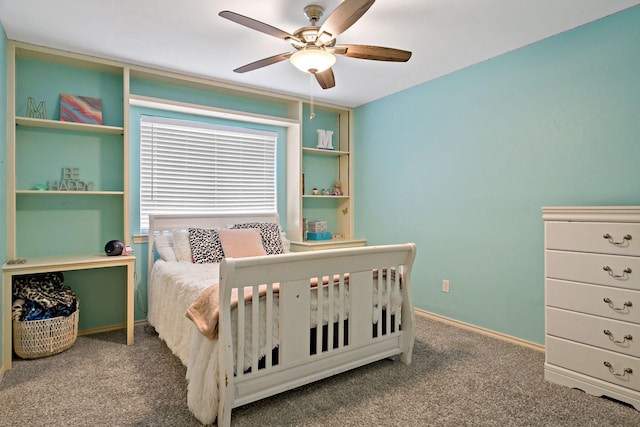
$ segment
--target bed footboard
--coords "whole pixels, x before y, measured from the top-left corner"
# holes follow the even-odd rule
[[[412,243],[397,245],[375,246],[235,259],[229,258],[222,261],[220,272],[219,379],[218,426],[230,426],[231,409],[257,400],[382,359],[397,355],[403,363],[410,363],[415,333],[415,316],[411,299],[410,277],[417,247]],[[251,295],[244,300],[240,297],[236,309],[232,310],[232,293],[235,288],[238,295]],[[278,358],[272,358],[270,349],[278,347]],[[246,293],[244,288],[251,288],[252,292]],[[316,343],[310,347],[312,336]],[[232,328],[232,320],[238,327]]]

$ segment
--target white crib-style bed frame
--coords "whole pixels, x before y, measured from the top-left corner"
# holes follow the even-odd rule
[[[230,426],[232,409],[372,362],[398,355],[402,363],[410,364],[415,334],[415,317],[410,293],[411,271],[417,248],[413,243],[362,247],[222,260],[220,265],[218,359],[218,384],[217,421],[219,426]],[[276,214],[222,215],[150,215],[148,278],[154,262],[154,235],[177,229],[198,228],[228,228],[231,224],[247,222],[279,222]],[[312,336],[309,319],[311,315],[311,279],[322,280],[323,277],[335,278],[335,285],[325,285],[326,295],[316,290],[314,296],[317,300],[317,319],[338,319],[333,327],[315,328],[316,351],[311,355],[310,344]],[[231,307],[231,294],[234,287],[242,295],[244,286],[252,286],[254,291],[250,301]],[[379,308],[392,307],[391,282],[400,288],[402,300],[400,312]],[[258,355],[259,340],[264,340],[268,350],[275,341],[279,342],[276,364],[269,350],[264,357]],[[260,313],[269,325],[278,316],[278,336],[272,336],[272,328],[260,327],[259,306],[267,313]],[[251,345],[250,369],[241,369],[250,360],[245,360],[245,333]],[[259,305],[258,286],[266,283],[266,299]],[[273,303],[274,284],[279,285],[277,310]],[[252,321],[244,324],[246,310],[252,311]],[[339,303],[323,305],[323,298]],[[323,339],[328,343],[335,343],[322,348]],[[233,348],[234,333],[238,348]],[[238,328],[232,328],[232,316]],[[345,305],[349,307],[347,316],[344,312]],[[347,293],[349,299],[342,302]]]

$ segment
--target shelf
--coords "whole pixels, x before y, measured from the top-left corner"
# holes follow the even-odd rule
[[[34,194],[45,195],[43,194],[52,195],[124,195],[124,191],[61,191],[39,190],[16,190],[16,194]]]
[[[349,196],[347,195],[338,196],[334,195],[305,195],[301,196],[304,198],[315,199],[349,199]]]
[[[68,130],[72,131],[109,134],[117,134],[121,135],[124,134],[124,127],[100,125],[72,122],[59,121],[55,120],[31,118],[25,117],[16,117],[15,119],[16,125],[45,128],[50,129]]]
[[[290,242],[291,252],[299,252],[323,250],[342,248],[358,247],[366,245],[366,239],[331,239],[330,240],[308,241],[308,240],[301,242]]]
[[[44,271],[50,269],[63,271],[81,269],[99,268],[109,266],[121,266],[135,262],[136,257],[132,255],[128,256],[108,256],[104,254],[85,254],[81,255],[75,255],[53,256],[27,258],[23,264],[13,264],[5,263],[3,266],[3,271],[9,271],[18,270],[23,274],[34,273]]]
[[[349,155],[349,152],[345,151],[336,150],[322,149],[307,147],[303,147],[302,150],[304,153],[308,153],[321,155],[336,156],[344,156]]]

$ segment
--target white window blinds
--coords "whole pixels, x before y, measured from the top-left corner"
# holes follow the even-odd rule
[[[148,214],[153,213],[229,213],[276,212],[277,207],[276,192],[276,157],[277,133],[257,130],[146,116],[142,116],[140,123],[140,225],[142,234],[148,232]]]

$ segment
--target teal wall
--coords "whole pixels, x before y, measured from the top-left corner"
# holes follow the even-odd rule
[[[544,343],[544,286],[542,206],[572,205],[640,205],[640,48],[640,6],[617,14],[355,109],[355,220],[357,237],[367,238],[370,244],[415,241],[419,247],[413,278],[414,304],[421,309],[538,343]],[[441,292],[443,279],[450,279],[450,294]]]

